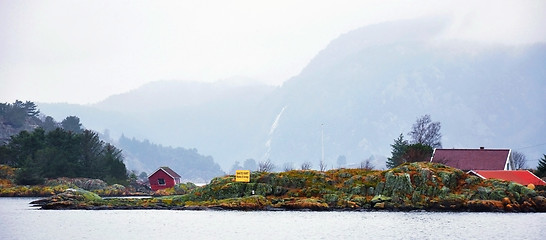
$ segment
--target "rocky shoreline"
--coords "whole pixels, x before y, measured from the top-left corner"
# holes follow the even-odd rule
[[[467,174],[459,170],[439,164],[423,163],[409,163],[386,171],[377,171],[361,169],[337,169],[324,172],[309,170],[299,170],[277,173],[252,172],[250,183],[235,182],[234,176],[226,176],[213,179],[209,184],[201,187],[187,186],[183,184],[177,188],[185,190],[179,195],[134,199],[120,198],[104,199],[94,193],[79,189],[70,189],[62,193],[31,203],[44,209],[130,210],[135,209],[198,210],[288,211],[404,211],[497,212],[546,212],[546,199],[543,191],[536,191],[520,184],[498,180],[484,180]]]

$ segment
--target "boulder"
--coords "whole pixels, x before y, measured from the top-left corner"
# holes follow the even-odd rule
[[[546,198],[543,196],[536,196],[532,198],[532,200],[535,204],[536,210],[540,212],[546,212]]]
[[[378,202],[374,204],[374,208],[379,209],[384,209],[385,207],[385,202]]]
[[[372,197],[371,203],[374,204],[380,202],[391,201],[392,199],[392,198],[387,196],[381,195],[376,195],[373,199]]]
[[[43,209],[67,209],[82,208],[93,202],[102,201],[103,199],[95,193],[80,189],[68,189],[64,192],[48,198],[31,202],[31,203],[41,207]]]

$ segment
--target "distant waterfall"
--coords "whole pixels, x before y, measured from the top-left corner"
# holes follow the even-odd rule
[[[285,105],[277,115],[271,127],[268,135],[268,139],[265,144],[266,150],[267,148],[266,152],[263,157],[262,160],[267,160],[270,156],[271,148],[272,136],[278,126],[279,121],[282,115],[286,108],[286,106]]]

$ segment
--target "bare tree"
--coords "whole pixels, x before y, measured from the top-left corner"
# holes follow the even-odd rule
[[[526,166],[527,161],[526,157],[523,153],[515,151],[512,151],[510,158],[510,160],[513,169],[524,169],[528,166]]]
[[[270,161],[272,160],[268,159],[263,161],[258,164],[258,172],[271,172],[275,167],[275,165]]]
[[[309,162],[304,162],[303,164],[302,162],[301,169],[302,170],[310,170],[312,166],[313,165]]]
[[[440,132],[441,126],[440,122],[433,122],[428,114],[417,119],[416,123],[412,125],[412,130],[408,134],[412,139],[411,143],[414,144],[421,143],[419,144],[427,145],[433,148],[442,148],[441,139],[442,136]]]
[[[283,168],[285,172],[286,172],[290,171],[294,169],[293,167],[293,163],[289,162],[285,162],[287,163],[284,163]]]
[[[360,169],[371,170],[375,167],[371,162],[370,159],[371,158],[367,159],[366,160],[361,162],[360,165]]]
[[[319,170],[321,171],[325,171],[327,167],[326,163],[325,162],[321,160],[319,163]]]

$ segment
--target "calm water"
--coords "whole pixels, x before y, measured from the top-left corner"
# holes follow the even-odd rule
[[[434,213],[418,212],[404,213],[382,212],[252,212],[230,211],[185,211],[163,210],[113,210],[97,211],[75,210],[38,210],[30,207],[28,203],[35,199],[27,198],[0,198],[0,239],[168,239],[382,239],[546,239],[546,213],[517,214],[497,213]]]

